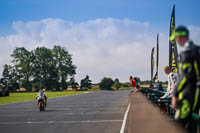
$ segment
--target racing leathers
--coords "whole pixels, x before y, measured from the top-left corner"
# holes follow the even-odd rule
[[[189,125],[188,122],[189,124],[191,120],[191,116],[192,112],[194,112],[198,113],[199,109],[199,87],[197,84],[200,78],[199,79],[199,74],[200,70],[198,68],[197,59],[198,59],[196,51],[197,46],[195,45],[191,42],[187,42],[185,45],[184,49],[182,51],[179,56],[179,77],[172,95],[176,97],[176,107],[177,109],[175,118],[181,122],[185,125]]]
[[[36,97],[37,101],[38,99],[38,104],[40,99],[44,100],[45,106],[47,106],[47,98],[48,98],[45,92],[41,91],[39,91]]]

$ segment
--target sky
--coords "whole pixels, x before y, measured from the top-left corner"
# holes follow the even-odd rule
[[[165,81],[167,78],[163,71],[163,67],[168,64],[168,38],[170,17],[173,5],[176,4],[176,25],[187,25],[191,33],[190,37],[195,43],[200,44],[200,15],[199,0],[113,0],[103,0],[99,1],[89,0],[1,0],[0,5],[0,73],[2,72],[4,64],[10,64],[11,57],[10,56],[15,47],[24,47],[30,50],[32,50],[39,46],[44,46],[51,48],[55,45],[60,45],[64,47],[72,54],[73,61],[77,68],[76,78],[78,82],[88,74],[94,83],[100,82],[103,77],[119,78],[123,82],[128,81],[130,75],[141,77],[142,80],[150,80],[150,60],[151,48],[156,46],[156,34],[160,33],[160,50],[159,79]]]

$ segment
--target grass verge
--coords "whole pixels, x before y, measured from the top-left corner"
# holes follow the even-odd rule
[[[35,98],[37,94],[37,92],[31,92],[29,93],[10,93],[10,96],[6,97],[0,97],[0,104],[16,103],[17,102],[30,101],[35,100]],[[67,91],[65,92],[46,92],[46,93],[49,99],[50,98],[59,97],[63,96],[67,96],[81,94],[86,92],[88,91]]]

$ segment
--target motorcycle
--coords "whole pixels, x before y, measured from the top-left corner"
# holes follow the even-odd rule
[[[46,106],[44,100],[45,99],[40,98],[38,101],[38,106],[40,111],[45,111]]]

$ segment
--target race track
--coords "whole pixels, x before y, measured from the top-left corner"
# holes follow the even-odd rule
[[[0,106],[0,132],[3,133],[119,133],[121,128],[124,117],[124,115],[128,105],[128,98],[129,90],[122,91],[104,91],[87,93],[79,95],[48,99],[48,104],[46,112],[40,112],[36,104],[36,101],[25,102],[9,104]]]

